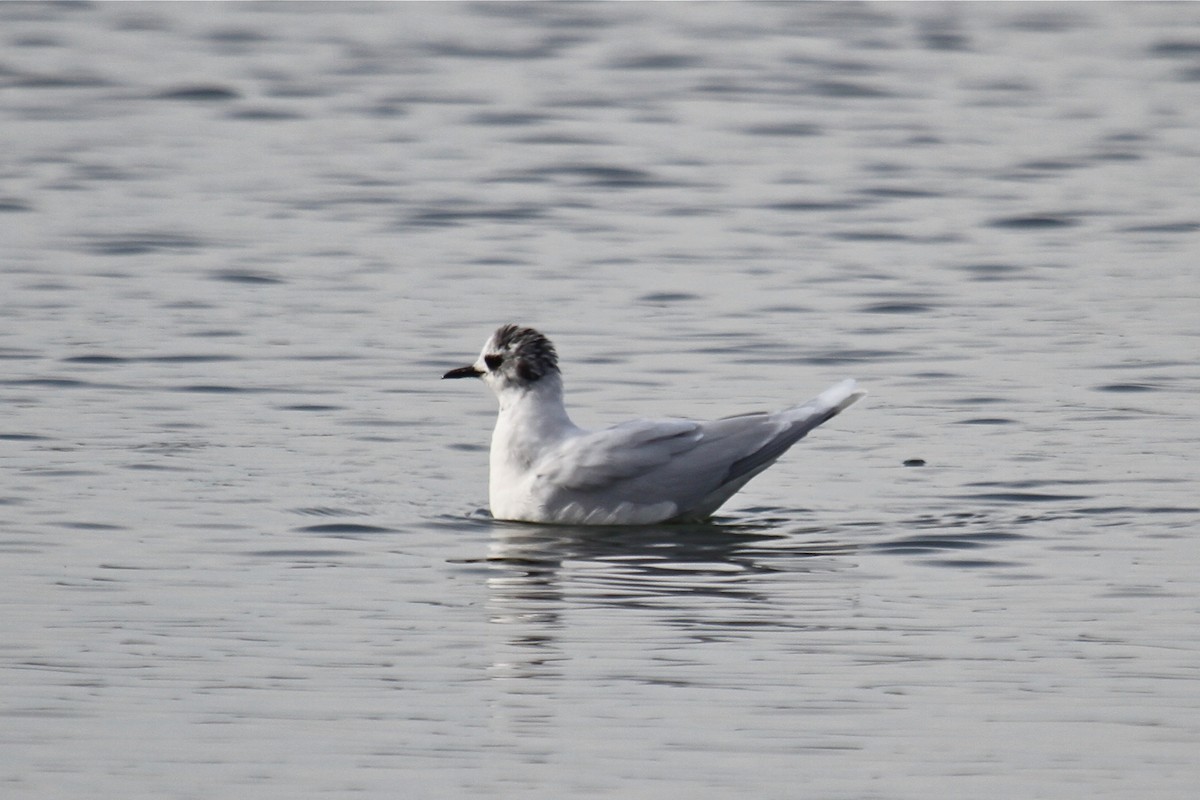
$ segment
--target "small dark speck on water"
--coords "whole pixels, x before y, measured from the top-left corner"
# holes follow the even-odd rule
[[[927,462],[923,459],[917,458],[912,458],[904,461],[903,465],[907,467],[916,467],[925,466]]]

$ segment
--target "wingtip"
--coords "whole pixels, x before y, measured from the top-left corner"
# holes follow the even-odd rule
[[[839,413],[867,395],[867,391],[859,388],[856,379],[847,379],[827,390],[820,396],[820,400],[824,402],[832,408],[835,413]]]

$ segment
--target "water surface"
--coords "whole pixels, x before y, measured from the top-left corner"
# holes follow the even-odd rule
[[[0,191],[0,554],[0,784],[6,797],[459,797],[1186,798],[1200,779],[1200,629],[1196,485],[1200,207],[1200,14],[1192,4],[568,4],[5,4],[0,7],[0,111],[6,147]],[[509,320],[537,325],[557,342],[575,421],[599,426],[637,415],[719,416],[798,402],[849,376],[872,393],[733,498],[714,525],[605,530],[499,524],[486,516],[486,447],[495,405],[482,386],[438,382],[441,372],[473,359],[490,330]]]

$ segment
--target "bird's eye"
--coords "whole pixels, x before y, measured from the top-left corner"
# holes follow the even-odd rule
[[[485,356],[484,360],[487,367],[490,371],[496,371],[504,359],[499,355],[492,354]]]

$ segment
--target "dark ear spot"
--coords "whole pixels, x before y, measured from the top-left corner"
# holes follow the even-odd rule
[[[490,354],[484,357],[485,364],[489,370],[494,372],[499,368],[503,361],[502,356],[493,354]]]
[[[520,378],[527,382],[532,382],[541,377],[541,374],[529,363],[523,359],[519,359],[517,371]]]

